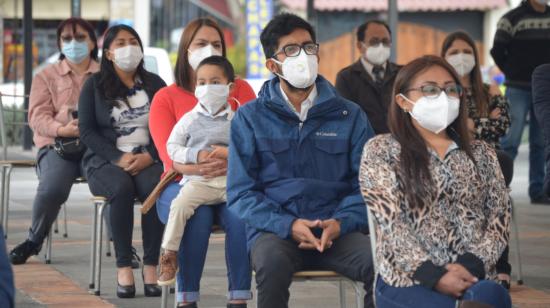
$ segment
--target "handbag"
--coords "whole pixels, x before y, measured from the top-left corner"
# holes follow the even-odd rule
[[[146,214],[155,204],[160,195],[163,191],[166,186],[174,181],[179,175],[175,170],[169,169],[164,176],[155,187],[148,197],[142,204],[141,213]]]
[[[60,157],[66,160],[75,161],[79,161],[82,157],[86,149],[85,143],[82,143],[79,137],[55,137],[54,142],[53,149]]]

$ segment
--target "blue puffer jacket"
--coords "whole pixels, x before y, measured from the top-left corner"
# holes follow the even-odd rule
[[[282,238],[290,238],[292,224],[296,218],[312,219],[338,219],[341,223],[341,235],[359,230],[367,225],[365,205],[359,190],[358,172],[363,145],[374,133],[364,112],[355,104],[341,97],[327,80],[320,76],[316,80],[318,96],[305,121],[301,122],[282,97],[278,77],[265,83],[257,99],[238,109],[231,126],[227,186],[228,207],[246,223],[249,250],[259,232],[271,232]]]

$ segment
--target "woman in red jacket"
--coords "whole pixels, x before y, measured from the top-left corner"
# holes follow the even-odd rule
[[[184,165],[172,162],[167,152],[166,143],[174,125],[186,113],[193,109],[197,102],[194,92],[195,84],[195,75],[194,70],[203,59],[212,55],[226,56],[226,48],[222,30],[216,22],[207,18],[201,18],[188,23],[181,37],[175,71],[175,83],[159,91],[155,96],[151,107],[149,128],[166,173],[171,168],[182,174],[210,177],[225,175],[227,170],[227,161],[222,159],[213,160],[207,163],[195,165]],[[199,287],[211,230],[213,223],[219,224],[226,232],[226,254],[229,288],[228,307],[246,307],[246,300],[251,299],[250,285],[251,277],[251,270],[246,249],[246,237],[244,224],[228,210],[224,203],[217,206],[199,207],[192,218],[188,221],[178,255],[179,269],[178,276],[178,306],[196,307],[196,303],[199,299]],[[157,201],[157,208],[160,219],[166,222],[171,202],[180,190],[179,184],[175,181],[166,187]],[[250,85],[244,80],[236,79],[234,89],[230,94],[232,107],[236,109],[239,105],[256,98]],[[172,264],[163,264],[163,266],[176,266]]]

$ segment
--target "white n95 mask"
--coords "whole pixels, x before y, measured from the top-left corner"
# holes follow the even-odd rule
[[[402,94],[400,94],[403,98],[413,104],[413,109],[409,113],[422,127],[434,133],[438,134],[445,129],[457,118],[459,114],[460,100],[457,98],[447,96],[443,90],[437,98],[433,98],[422,97],[415,102],[412,101]]]

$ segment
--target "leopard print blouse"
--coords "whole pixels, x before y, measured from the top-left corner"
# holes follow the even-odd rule
[[[425,206],[421,209],[411,209],[396,178],[396,170],[400,164],[400,144],[389,134],[374,137],[365,145],[361,162],[359,178],[362,195],[376,222],[377,247],[376,258],[379,268],[379,273],[385,282],[395,287],[407,287],[420,284],[413,276],[415,272],[424,262],[429,261],[438,266],[454,263],[460,254],[471,253],[483,262],[487,280],[496,278],[495,264],[508,243],[509,223],[511,212],[511,203],[495,153],[491,146],[481,141],[473,141],[471,146],[475,163],[455,145],[450,148],[443,160],[431,149],[430,167],[431,175],[437,185],[437,198],[433,200],[425,200]]]

